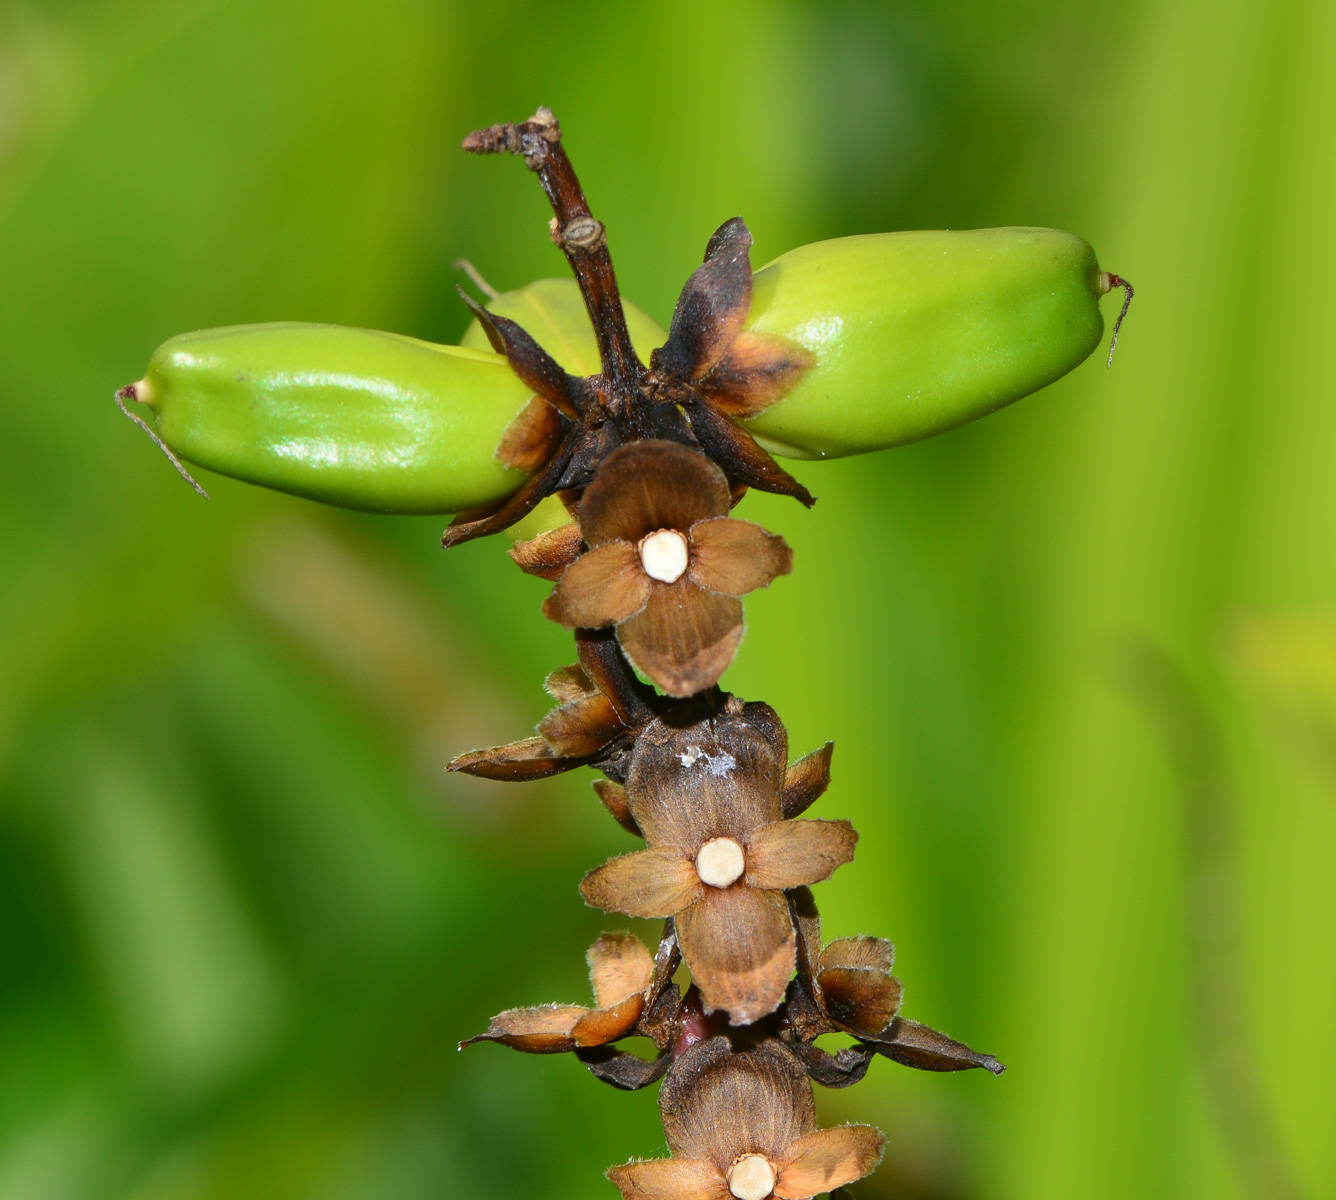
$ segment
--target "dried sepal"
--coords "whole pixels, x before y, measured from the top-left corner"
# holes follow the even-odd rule
[[[784,816],[790,818],[798,816],[808,808],[826,791],[830,782],[830,766],[834,744],[828,741],[823,747],[806,755],[789,766],[785,776],[781,798],[781,807]]]
[[[525,407],[507,426],[495,455],[504,465],[528,474],[535,472],[553,455],[568,431],[570,423],[557,409],[540,396],[534,396]]]
[[[495,1041],[529,1053],[554,1053],[570,1051],[575,1048],[574,1032],[577,1025],[591,1011],[584,1006],[550,1004],[546,1005],[506,1010],[493,1017],[486,1032],[462,1041],[459,1048],[484,1041]]]
[[[684,956],[705,1001],[706,1011],[725,1010],[734,1024],[749,1024],[766,1016],[778,1007],[794,968],[794,936],[786,901],[781,893],[735,886],[725,889],[705,887],[695,903],[677,914],[675,920]]]
[[[611,764],[634,740],[640,725],[649,720],[653,710],[613,644],[610,649],[596,638],[576,638],[581,662],[550,674],[544,686],[560,703],[538,725],[539,736],[492,748],[472,751],[455,758],[446,769],[506,782],[539,779],[588,764],[611,770]]]
[[[888,972],[894,963],[894,945],[887,939],[865,935],[834,939],[821,950],[819,962],[822,970],[833,968],[848,968],[879,972]]]
[[[653,582],[643,568],[636,546],[629,542],[619,540],[594,545],[572,562],[559,578],[553,592],[544,605],[544,614],[550,619],[569,628],[598,628],[623,622],[643,611],[651,597]]]
[[[840,866],[853,860],[858,836],[847,820],[785,820],[769,824],[752,831],[747,842],[747,881],[750,887],[782,890],[815,883],[828,878]]]
[[[865,1125],[846,1125],[815,1132],[790,1144],[777,1166],[779,1175],[773,1193],[782,1200],[801,1200],[849,1184],[871,1173],[881,1161],[886,1137],[877,1129]]]
[[[572,1005],[548,1005],[507,1010],[494,1017],[485,1032],[460,1043],[460,1047],[482,1041],[494,1041],[528,1053],[557,1053],[604,1045],[634,1032],[645,1008],[647,991],[654,975],[655,962],[641,942],[629,934],[603,934],[587,953],[596,1008]]]
[[[810,1078],[825,1087],[835,1089],[851,1086],[864,1078],[875,1052],[869,1047],[859,1045],[842,1049],[833,1055],[808,1041],[798,1040],[790,1043],[790,1047],[806,1069]]]
[[[610,700],[600,692],[591,692],[560,705],[545,716],[538,726],[538,733],[559,757],[583,759],[593,757],[626,730]]]
[[[704,842],[721,833],[743,841],[755,828],[779,819],[779,790],[783,776],[782,752],[772,739],[771,731],[754,721],[754,707],[729,696],[719,713],[706,704],[677,707],[669,719],[656,719],[646,725],[631,756],[626,779],[628,804],[650,845],[675,846],[692,859]]]
[[[698,521],[728,513],[731,499],[727,480],[718,467],[688,446],[657,440],[635,441],[619,449],[604,462],[580,501],[578,517],[587,542],[593,547],[618,540],[636,543],[649,532],[666,528],[687,530]]]
[[[625,1200],[731,1200],[725,1176],[715,1164],[699,1160],[670,1159],[636,1160],[608,1169],[606,1176],[621,1192]]]
[[[620,1090],[635,1091],[653,1084],[663,1077],[670,1064],[670,1058],[665,1054],[651,1060],[645,1060],[638,1056],[611,1046],[603,1046],[576,1050],[576,1056],[596,1078]]]
[[[777,576],[792,572],[793,553],[783,539],[750,522],[726,517],[717,517],[697,522],[690,530],[690,559],[688,575],[699,587],[736,597],[769,585]]]
[[[600,1008],[611,1008],[633,995],[645,992],[649,985],[654,971],[654,960],[640,940],[629,933],[604,933],[591,947],[586,955],[595,1002]]]
[[[509,550],[510,557],[524,572],[555,582],[580,555],[584,547],[578,523],[571,521],[531,539],[516,542]]]
[[[1006,1069],[994,1056],[975,1052],[967,1045],[919,1023],[900,1017],[879,1037],[865,1039],[866,1044],[878,1053],[899,1063],[922,1070],[946,1072],[980,1068],[1000,1076]]]
[[[638,837],[643,836],[627,804],[625,788],[621,785],[609,780],[596,780],[593,784],[593,788],[603,806],[626,831]]]
[[[693,272],[682,289],[671,320],[667,341],[651,356],[651,368],[681,381],[694,381],[708,373],[733,345],[750,311],[752,299],[752,271],[748,254],[753,240],[742,217],[736,217],[722,224],[709,239],[703,264]]]
[[[499,532],[523,519],[544,499],[564,487],[563,478],[574,450],[569,436],[558,445],[551,458],[514,493],[502,501],[458,514],[444,532],[441,539],[443,547],[447,549],[473,539]]]
[[[790,474],[778,465],[774,458],[758,444],[752,435],[705,400],[699,399],[684,403],[683,410],[701,449],[726,472],[730,479],[762,491],[791,496],[810,509],[817,499]]]
[[[689,697],[707,689],[717,681],[734,658],[744,633],[742,603],[735,597],[704,592],[689,582],[679,589],[655,582],[644,608],[618,626],[618,637],[631,662],[671,697]]]
[[[646,918],[673,917],[701,898],[703,886],[692,864],[677,851],[651,848],[614,858],[585,875],[579,888],[587,903],[605,911]]]
[[[544,678],[543,688],[552,698],[562,704],[578,700],[597,689],[582,664],[577,663],[554,671]]]
[[[699,387],[714,407],[734,420],[745,420],[757,416],[788,394],[815,363],[814,355],[795,343],[774,335],[745,332],[738,335],[727,353],[699,382]]]
[[[447,770],[498,781],[511,782],[533,781],[561,773],[583,764],[584,760],[556,755],[543,737],[530,737],[507,745],[471,751],[457,756],[447,765]]]
[[[899,980],[883,971],[837,967],[822,970],[817,976],[824,1000],[824,1008],[829,1019],[841,1028],[857,1036],[868,1037],[880,1036],[898,1013],[903,999],[903,986]]]
[[[728,1037],[719,1035],[695,1045],[676,1059],[660,1092],[659,1107],[667,1142],[674,1157],[710,1162],[725,1172],[742,1152],[759,1152],[776,1161],[791,1144],[817,1129],[811,1086],[801,1065],[782,1043],[770,1038],[736,1048]]]
[[[480,323],[495,351],[503,355],[522,382],[569,419],[578,421],[583,406],[584,390],[582,381],[570,375],[517,323],[505,317],[488,312],[461,288],[456,291]]]

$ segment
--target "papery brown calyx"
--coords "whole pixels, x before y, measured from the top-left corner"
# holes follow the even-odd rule
[[[777,1009],[794,968],[795,933],[784,889],[820,881],[852,858],[857,837],[847,821],[785,820],[782,805],[788,739],[772,709],[729,697],[721,714],[699,705],[695,716],[681,709],[646,726],[630,756],[624,792],[627,809],[649,848],[614,859],[586,875],[580,891],[596,907],[640,917],[673,917],[683,956],[709,1010],[724,1010],[737,1025],[756,1021]],[[721,887],[704,881],[697,864],[702,846],[726,838],[741,849],[741,873]]]
[[[572,629],[615,626],[618,639],[631,662],[665,692],[676,697],[691,696],[713,685],[733,659],[743,634],[742,596],[792,569],[792,554],[784,540],[751,523],[728,517],[732,496],[724,473],[700,453],[673,442],[652,440],[631,443],[609,456],[582,497],[578,511],[579,531],[588,548],[563,573],[543,610],[552,619]],[[675,578],[654,574],[644,547],[651,536],[679,537],[684,560]]]
[[[627,1200],[724,1200],[748,1189],[729,1189],[744,1158],[771,1187],[759,1200],[772,1195],[784,1200],[798,1200],[835,1189],[870,1174],[880,1160],[885,1136],[870,1126],[854,1125],[818,1130],[810,1084],[802,1067],[782,1043],[772,1039],[736,1046],[722,1034],[691,1047],[674,1062],[660,1092],[660,1109],[671,1158],[630,1162],[607,1172]]]

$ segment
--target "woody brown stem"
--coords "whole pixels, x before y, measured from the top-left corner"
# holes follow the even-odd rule
[[[462,148],[473,153],[509,153],[522,155],[529,169],[536,172],[555,214],[551,237],[562,248],[575,275],[592,322],[604,375],[614,383],[635,383],[646,373],[632,347],[603,225],[592,216],[577,176],[561,143],[560,126],[550,110],[541,106],[532,118],[521,124],[499,124],[467,135]]]
[[[654,717],[656,711],[647,700],[647,690],[636,678],[625,658],[611,629],[592,630],[578,629],[575,636],[577,652],[580,664],[596,687],[609,698],[619,718],[628,726],[640,726]]]

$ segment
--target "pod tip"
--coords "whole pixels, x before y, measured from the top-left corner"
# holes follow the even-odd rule
[[[1111,368],[1121,326],[1127,314],[1134,295],[1133,286],[1125,279],[1113,273],[1101,272],[1098,279],[1099,294],[1102,296],[1117,288],[1122,288],[1125,293],[1123,304],[1114,325],[1106,367]]]
[[[194,479],[181,461],[150,426],[140,417],[126,408],[124,403],[127,399],[147,403],[147,385],[143,380],[118,389],[114,395],[117,406],[123,414],[141,428],[168,459],[179,474],[204,499],[210,499],[207,491]]]

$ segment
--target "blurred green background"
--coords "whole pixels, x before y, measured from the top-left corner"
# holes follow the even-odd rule
[[[797,573],[748,600],[749,635],[725,685],[777,706],[798,753],[835,737],[834,785],[813,815],[852,817],[863,836],[857,862],[818,890],[829,936],[873,932],[896,940],[909,1013],[1003,1058],[1006,1077],[921,1075],[880,1060],[860,1088],[818,1096],[824,1121],[873,1120],[890,1133],[888,1161],[857,1198],[1336,1197],[1336,413],[1331,376],[1336,258],[1336,7],[1323,0],[1164,0],[1113,6],[1045,0],[453,4],[406,0],[1,0],[0,5],[0,1196],[5,1200],[359,1200],[612,1196],[603,1167],[663,1148],[652,1093],[616,1094],[570,1060],[454,1046],[503,1006],[587,997],[582,952],[601,929],[624,927],[579,901],[579,875],[632,842],[598,809],[585,772],[522,788],[444,776],[455,751],[526,734],[546,707],[540,676],[572,658],[569,637],[538,614],[547,585],[514,571],[501,538],[440,552],[440,520],[353,517],[209,476],[201,502],[110,402],[171,333],[276,318],[356,323],[449,341],[465,328],[450,263],[465,254],[500,288],[564,272],[538,186],[517,161],[473,160],[456,149],[468,129],[554,106],[630,296],[662,320],[718,223],[745,214],[759,264],[806,240],[897,228],[1040,224],[1077,230],[1140,289],[1112,372],[1096,357],[1039,396],[946,437],[868,458],[802,466],[816,510],[753,495],[744,508],[795,545]]]

